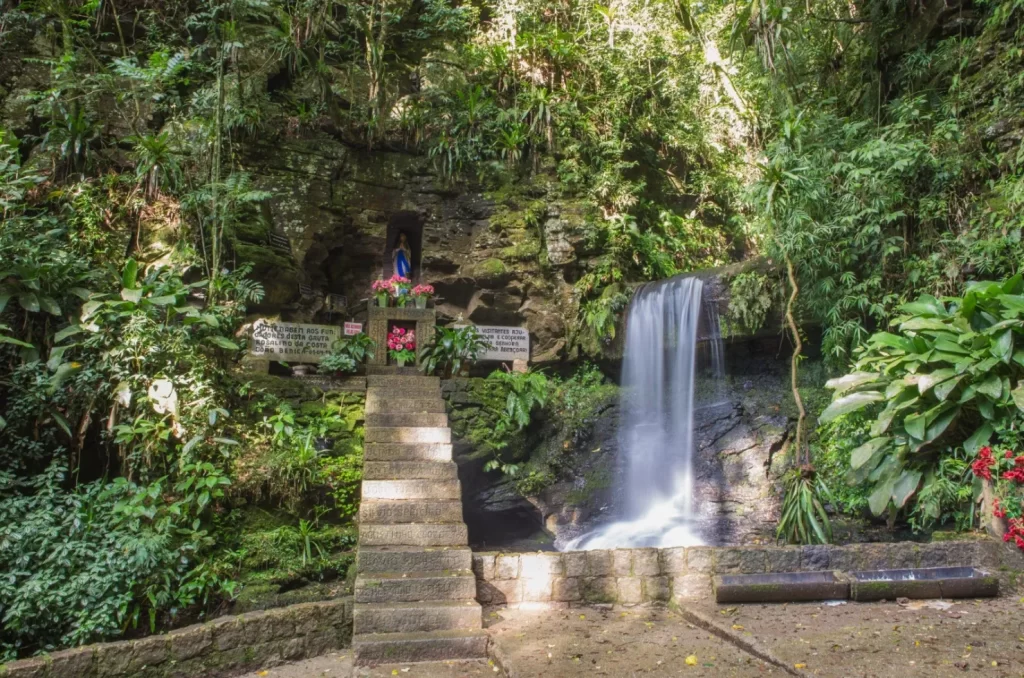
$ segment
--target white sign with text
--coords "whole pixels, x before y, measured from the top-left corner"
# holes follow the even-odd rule
[[[255,357],[281,362],[315,363],[331,351],[332,344],[341,337],[341,328],[337,326],[282,322],[260,319],[253,324],[250,354]]]
[[[479,359],[483,360],[512,361],[517,360],[528,361],[530,357],[530,346],[529,331],[522,327],[488,326],[476,325],[477,329],[492,346],[484,352]]]

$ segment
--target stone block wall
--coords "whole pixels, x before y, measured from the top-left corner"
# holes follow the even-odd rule
[[[319,655],[351,645],[352,603],[350,597],[218,618],[213,621],[139,639],[91,645],[59,652],[43,657],[15,661],[0,667],[0,676],[7,678],[109,678],[118,677],[149,678],[213,678],[232,675]]]
[[[924,543],[900,542],[834,546],[694,547],[661,549],[647,548],[554,553],[475,553],[472,564],[478,581],[478,601],[485,605],[505,605],[515,607],[561,607],[604,603],[634,605],[642,603],[707,599],[712,598],[712,577],[717,574],[746,574],[801,571],[885,569],[948,566],[978,566],[1005,573],[1024,569],[1020,552],[994,540]],[[1008,592],[1010,580],[1004,576],[1003,591]]]

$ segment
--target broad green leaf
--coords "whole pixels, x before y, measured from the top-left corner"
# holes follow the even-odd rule
[[[926,427],[926,417],[924,413],[907,416],[903,422],[904,428],[908,434],[919,441],[924,439]]]
[[[945,339],[940,339],[936,341],[934,345],[937,350],[947,353],[952,353],[965,355],[969,354],[969,350],[952,341]]]
[[[51,349],[49,358],[46,364],[51,371],[56,370],[63,361],[63,356],[70,347],[71,346],[57,346]]]
[[[174,295],[165,295],[167,296],[152,297],[148,300],[153,304],[159,306],[165,306],[173,304],[177,301],[177,297]]]
[[[92,293],[87,289],[80,287],[72,287],[68,289],[69,293],[74,295],[83,300],[83,301],[88,300]]]
[[[917,301],[906,303],[900,306],[899,309],[906,313],[914,315],[933,315],[944,316],[948,314],[944,304],[934,297],[926,294],[920,296]]]
[[[993,427],[989,423],[985,423],[974,432],[964,443],[964,449],[969,454],[975,454],[983,446],[988,443],[994,431]]]
[[[24,348],[34,348],[33,344],[16,339],[16,338],[4,335],[0,335],[0,344],[9,344],[17,346]]]
[[[990,421],[995,418],[995,405],[989,398],[980,394],[975,397],[975,403],[979,411],[985,419]]]
[[[899,396],[908,386],[906,379],[899,379],[891,382],[887,387],[885,393],[885,398],[891,400]]]
[[[887,444],[889,438],[881,437],[873,439],[853,450],[851,454],[850,463],[851,468],[858,469],[861,467]]]
[[[84,322],[91,318],[95,314],[97,310],[103,306],[103,302],[98,300],[93,300],[85,303],[82,307],[81,320]]]
[[[917,382],[919,394],[923,395],[934,386],[942,382],[955,376],[955,370],[952,368],[942,368],[925,375],[921,375]]]
[[[869,431],[872,436],[879,436],[887,431],[893,419],[899,410],[891,405],[881,412]]]
[[[1001,381],[997,375],[991,375],[980,383],[976,385],[977,392],[987,395],[994,399],[998,399],[1002,394],[1002,385]]]
[[[40,294],[39,299],[40,308],[44,311],[55,316],[60,316],[62,312],[60,306],[53,298]]]
[[[134,258],[130,258],[126,263],[123,271],[122,280],[122,284],[124,288],[132,289],[136,288],[138,268],[138,263]]]
[[[67,362],[58,366],[49,381],[51,389],[59,388],[62,383],[74,372],[81,368],[81,363],[71,362]]]
[[[893,487],[895,483],[893,476],[889,476],[875,487],[868,499],[869,508],[874,515],[880,515],[887,509],[893,493]]]
[[[1013,351],[1013,330],[1007,329],[997,336],[992,346],[991,351],[992,355],[1003,362],[1009,365]]]
[[[12,295],[8,292],[0,292],[0,313],[2,313],[6,307]]]
[[[54,343],[59,343],[69,337],[84,331],[80,325],[74,324],[55,332],[53,339]]]
[[[892,499],[897,508],[902,508],[917,489],[919,483],[922,475],[920,471],[904,470],[897,481],[894,483],[892,491]]]
[[[968,291],[963,298],[963,304],[961,308],[961,315],[969,320],[972,317],[977,303],[977,295],[972,291]]]
[[[123,288],[120,293],[121,299],[138,304],[142,298],[143,290],[140,288],[133,289],[129,288]]]
[[[945,400],[956,387],[963,378],[963,375],[961,375],[945,381],[935,386],[933,392],[934,397],[940,401]]]
[[[825,384],[826,388],[833,389],[836,391],[835,395],[837,396],[864,384],[872,382],[878,379],[878,374],[870,372],[854,372],[841,377],[828,380]]]
[[[1010,394],[1014,402],[1020,411],[1024,412],[1024,382],[1020,382],[1016,388],[1012,390]]]
[[[907,338],[887,332],[880,332],[871,336],[869,340],[870,344],[890,347],[902,350],[908,353],[913,351],[913,345]]]
[[[942,435],[959,413],[960,409],[957,405],[949,408],[934,418],[929,424],[926,431],[924,442],[928,443],[933,441]]]
[[[1017,294],[1020,292],[1024,278],[1023,274],[1018,273],[1006,280],[1002,286],[1002,291],[1007,294]]]
[[[900,326],[900,331],[944,330],[948,330],[949,326],[945,323],[937,319],[929,318],[922,318],[918,317],[903,322]]]
[[[207,340],[220,347],[230,350],[240,350],[240,348],[237,344],[223,336],[216,335],[214,336],[207,337]]]
[[[832,402],[821,415],[819,419],[823,424],[834,419],[839,416],[856,411],[872,403],[881,401],[885,399],[884,395],[875,391],[853,393],[842,397]]]
[[[37,295],[33,292],[27,292],[19,294],[18,299],[19,303],[24,310],[31,312],[38,312],[40,309],[40,304]]]

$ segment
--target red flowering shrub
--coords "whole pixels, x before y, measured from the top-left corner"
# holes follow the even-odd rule
[[[975,476],[993,483],[995,495],[993,502],[993,516],[1000,519],[1007,519],[1007,530],[1002,537],[1005,542],[1013,542],[1024,551],[1024,455],[1015,456],[1012,450],[1006,450],[999,459],[994,456],[990,447],[986,447],[980,449],[978,455],[971,465],[971,469]]]

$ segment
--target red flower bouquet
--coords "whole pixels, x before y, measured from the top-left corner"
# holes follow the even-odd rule
[[[415,332],[402,327],[395,327],[388,333],[387,342],[389,356],[399,364],[400,366],[407,362],[415,362],[416,358],[416,341]]]

